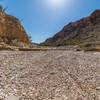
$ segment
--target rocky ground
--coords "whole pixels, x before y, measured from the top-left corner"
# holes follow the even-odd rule
[[[87,52],[79,51],[81,52],[73,51],[69,51],[53,50],[51,51],[4,51],[0,51],[0,100],[4,100],[3,98],[7,97],[9,95],[13,95],[17,96],[22,100],[100,100],[100,53],[98,52]]]

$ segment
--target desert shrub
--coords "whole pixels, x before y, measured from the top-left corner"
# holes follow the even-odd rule
[[[43,43],[39,44],[39,46],[56,46],[58,44],[54,43]]]
[[[45,48],[19,48],[19,51],[47,51],[49,49]]]
[[[0,50],[13,50],[8,46],[0,46]]]
[[[93,42],[88,42],[80,44],[79,46],[84,47],[94,47],[98,45],[100,45],[100,41],[95,41]]]
[[[85,48],[84,51],[95,51],[100,52],[100,48],[93,47],[95,48]]]
[[[89,47],[93,45],[90,43],[86,43],[82,46],[87,47]]]
[[[66,41],[62,42],[54,42],[56,43],[52,42],[51,43],[47,42],[49,43],[46,42],[38,45],[43,46],[59,46],[57,47],[61,46],[74,45],[80,44],[82,42],[78,41],[69,41],[65,42]]]

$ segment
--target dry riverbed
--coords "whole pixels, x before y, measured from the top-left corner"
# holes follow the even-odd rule
[[[3,98],[7,97],[9,95],[13,95],[17,96],[22,100],[100,100],[100,53],[98,52],[87,52],[79,51],[81,52],[73,51],[63,51],[56,50],[52,51],[48,50],[50,51],[0,51],[0,100],[4,100]]]

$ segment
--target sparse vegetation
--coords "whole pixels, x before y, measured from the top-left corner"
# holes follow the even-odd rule
[[[100,52],[100,47],[93,47],[95,48],[91,47],[89,48],[85,48],[84,51],[93,51]]]
[[[49,49],[45,48],[19,48],[19,51],[47,51]]]
[[[12,50],[9,46],[5,45],[6,46],[0,46],[0,50]]]
[[[49,43],[51,42],[46,42],[38,45],[43,46],[63,46],[74,45],[78,45],[82,43],[79,41],[68,41],[66,42],[54,42],[56,43],[53,42]]]
[[[97,42],[91,42],[83,43],[79,45],[78,44],[78,49],[77,50],[92,51],[100,51],[100,41],[95,41]]]

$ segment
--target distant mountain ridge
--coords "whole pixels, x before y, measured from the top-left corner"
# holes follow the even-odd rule
[[[52,45],[56,46],[65,45],[69,45],[78,44],[86,42],[100,41],[100,9],[95,10],[90,16],[89,16],[81,19],[75,22],[72,22],[65,26],[62,30],[52,37],[48,39],[43,43],[40,45]]]

